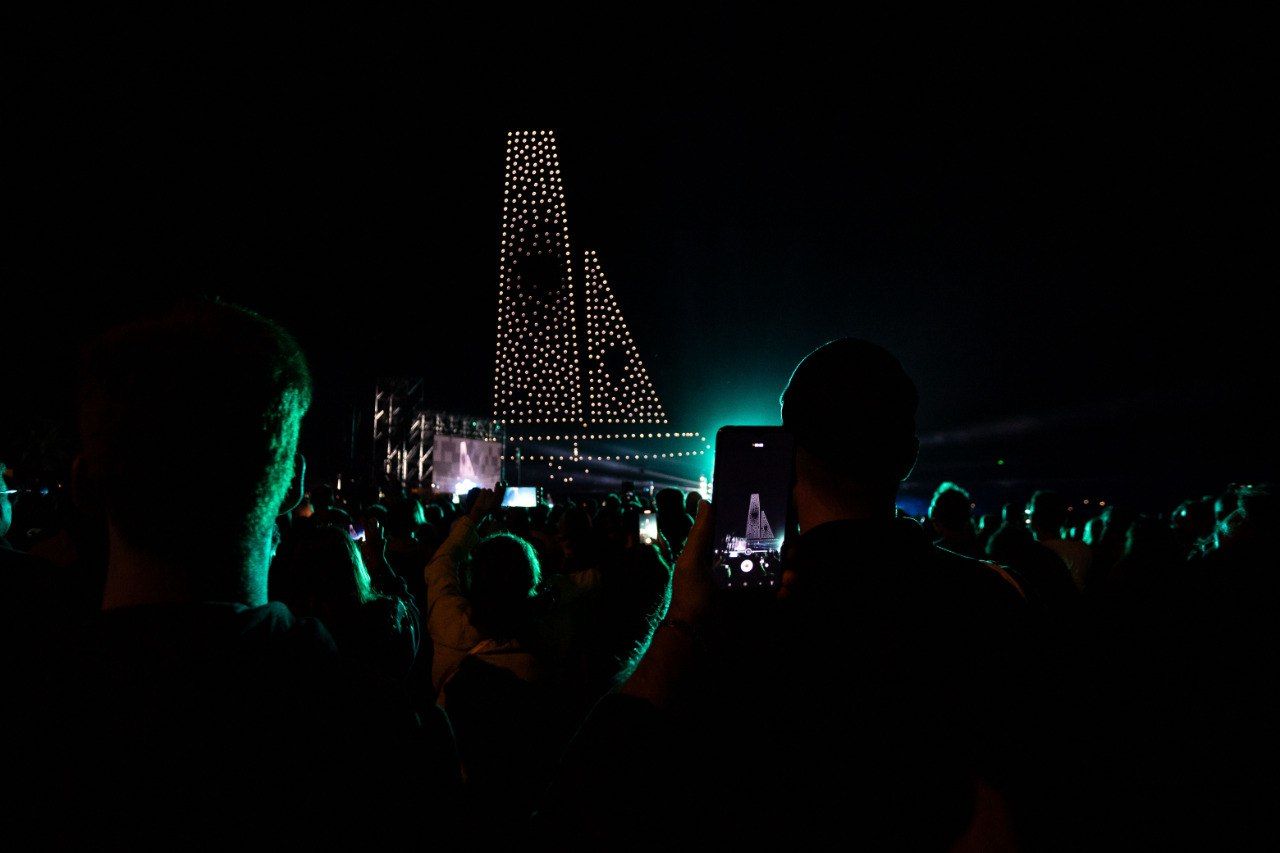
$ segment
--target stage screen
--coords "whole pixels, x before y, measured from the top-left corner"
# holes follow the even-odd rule
[[[476,486],[492,489],[501,477],[501,443],[479,439],[436,435],[433,444],[433,484],[436,492],[450,494],[464,494]]]

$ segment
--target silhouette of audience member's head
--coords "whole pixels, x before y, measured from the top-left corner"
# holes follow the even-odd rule
[[[504,532],[486,537],[477,544],[464,567],[463,572],[467,595],[472,608],[472,621],[482,634],[498,640],[506,640],[516,638],[529,623],[541,578],[541,568],[536,554],[528,543],[519,537]]]
[[[311,502],[315,510],[319,512],[324,512],[337,505],[334,489],[330,486],[326,484],[318,484],[311,490]]]
[[[1028,504],[1030,527],[1036,541],[1051,541],[1063,538],[1063,529],[1068,519],[1068,508],[1065,499],[1055,492],[1042,490],[1035,493]]]
[[[656,510],[660,513],[681,514],[685,513],[685,505],[684,496],[675,488],[665,488],[658,491],[655,497]]]
[[[273,567],[271,581],[272,597],[284,601],[297,613],[317,616],[326,621],[343,618],[378,597],[373,588],[371,578],[355,543],[346,529],[325,524],[302,533],[289,559]]]
[[[700,492],[696,491],[690,491],[685,497],[685,510],[688,515],[693,518],[697,518],[698,507],[702,500],[702,496]]]
[[[822,520],[892,514],[899,483],[909,475],[916,461],[919,445],[914,425],[918,399],[916,387],[893,355],[878,345],[851,337],[827,343],[804,358],[794,371],[781,397],[783,423],[794,436],[796,448],[796,505],[803,530]]]
[[[388,502],[386,523],[388,537],[403,540],[415,539],[418,531],[427,521],[425,509],[417,499],[412,497],[398,497]]]
[[[929,508],[929,517],[935,528],[944,540],[967,538],[972,535],[971,519],[971,499],[968,493],[954,482],[943,482],[935,492]]]
[[[1087,521],[1084,526],[1082,541],[1087,545],[1095,547],[1100,546],[1106,525],[1106,520],[1100,515],[1092,518]]]
[[[565,558],[565,570],[576,571],[589,567],[595,555],[592,519],[586,509],[581,507],[574,507],[567,510],[561,515],[557,524],[556,539]]]
[[[294,474],[299,426],[311,400],[311,380],[304,356],[293,338],[275,324],[246,309],[202,300],[110,330],[85,349],[78,411],[82,448],[73,472],[73,489],[82,507],[106,520],[110,544],[105,605],[192,600],[237,601],[257,606],[266,602],[267,567],[272,553],[276,516],[296,504],[286,500]],[[186,485],[202,494],[199,513],[186,501],[172,499]]]
[[[1123,556],[1131,560],[1139,560],[1166,567],[1175,565],[1179,557],[1176,542],[1168,525],[1160,518],[1144,515],[1136,516],[1125,533]]]

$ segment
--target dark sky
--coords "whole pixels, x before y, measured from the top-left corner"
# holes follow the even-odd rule
[[[776,397],[796,361],[820,342],[846,333],[875,339],[897,353],[922,388],[920,490],[949,475],[995,499],[1041,481],[1158,504],[1180,494],[1276,475],[1272,431],[1259,414],[1274,390],[1269,353],[1273,280],[1262,265],[1272,192],[1264,185],[1264,80],[1254,24],[1183,10],[1162,19],[1090,21],[1069,14],[1033,19],[834,22],[800,6],[637,9],[626,20],[573,9],[533,19],[530,5],[446,19],[426,10],[406,19],[118,19],[42,23],[25,34],[4,81],[6,249],[2,255],[6,442],[48,434],[65,412],[76,346],[101,326],[183,293],[216,293],[258,309],[296,332],[312,360],[318,391],[305,442],[321,467],[341,464],[352,405],[365,410],[375,375],[425,374],[430,406],[482,414],[490,409],[502,144],[509,128],[557,129],[574,243],[597,251],[675,424],[710,434],[724,422],[776,422]]]

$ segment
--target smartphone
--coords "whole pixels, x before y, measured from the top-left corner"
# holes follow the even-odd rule
[[[348,531],[351,539],[355,541],[365,541],[366,537],[366,531],[363,526],[355,523],[350,523],[348,526]]]
[[[712,575],[717,586],[723,589],[777,588],[781,581],[781,551],[790,513],[791,492],[794,480],[794,448],[791,436],[781,427],[732,426],[717,431],[713,478],[715,517],[713,536]]]
[[[638,514],[638,534],[642,543],[647,545],[652,544],[658,540],[657,514],[652,510],[646,509]]]
[[[537,503],[537,487],[506,487],[501,505],[505,507],[535,507]]]

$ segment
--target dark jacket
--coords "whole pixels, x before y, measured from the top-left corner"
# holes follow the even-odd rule
[[[390,707],[376,690],[365,689],[341,663],[328,632],[314,619],[296,619],[286,606],[275,602],[255,608],[233,603],[133,607],[104,612],[76,631],[50,659],[43,680],[29,695],[33,711],[33,749],[23,770],[44,795],[36,814],[42,831],[57,845],[74,847],[151,848],[298,846],[398,834],[403,827],[376,816],[396,797],[437,803],[453,747],[446,727],[435,726],[427,739],[413,720]],[[416,779],[410,787],[397,777],[424,746],[444,756],[435,778],[412,765]]]
[[[727,592],[719,603],[716,620],[705,629],[705,652],[679,706],[666,714],[624,695],[604,699],[580,734],[540,820],[557,832],[577,833],[579,842],[644,847],[674,834],[680,846],[814,848],[861,841],[869,849],[945,849],[962,833],[972,817],[977,781],[998,789],[1012,772],[1005,718],[1018,685],[1012,656],[1025,607],[1018,584],[994,566],[941,550],[909,519],[824,524],[800,537],[789,557],[797,579],[784,600]]]

